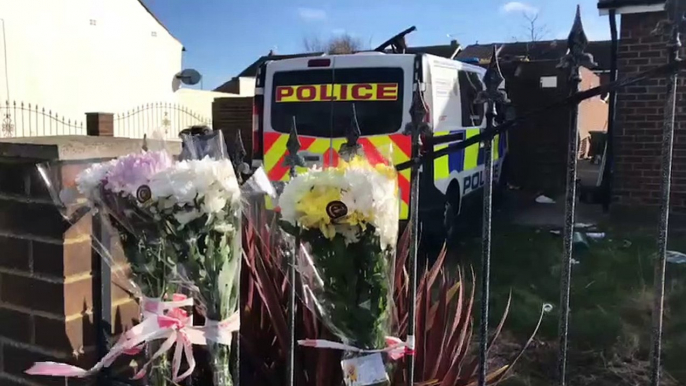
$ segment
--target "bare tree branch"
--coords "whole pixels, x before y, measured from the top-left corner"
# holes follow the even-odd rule
[[[530,13],[524,12],[523,15],[524,19],[528,22],[524,28],[525,28],[527,40],[530,42],[537,42],[543,40],[549,32],[547,25],[538,23],[539,13]]]
[[[303,48],[308,52],[324,52],[332,54],[346,54],[361,51],[364,45],[361,40],[348,34],[344,34],[333,37],[325,42],[317,37],[303,38]]]
[[[308,37],[303,37],[303,47],[306,52],[322,52],[326,51],[326,43],[322,42],[320,38],[316,36],[312,36]]]
[[[351,36],[347,34],[344,34],[331,39],[328,44],[328,52],[334,54],[347,54],[359,51],[363,49],[363,45],[360,40]]]

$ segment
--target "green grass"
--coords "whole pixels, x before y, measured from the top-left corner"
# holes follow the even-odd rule
[[[570,384],[612,384],[643,381],[650,349],[651,313],[653,302],[653,257],[656,251],[655,239],[649,232],[605,226],[606,238],[597,242],[589,241],[589,248],[577,248],[573,256],[580,263],[573,266],[569,343],[570,367],[568,373],[577,381]],[[523,343],[533,330],[544,303],[554,305],[554,310],[546,315],[537,338],[542,343],[518,368],[519,377],[511,381],[512,385],[528,385],[547,384],[554,379],[557,352],[562,238],[551,234],[547,231],[513,226],[509,224],[496,224],[493,231],[491,278],[491,326],[499,321],[511,290],[512,296],[512,307],[505,327],[508,337]],[[664,361],[667,372],[682,384],[686,384],[686,370],[682,360],[686,355],[686,304],[683,300],[686,295],[686,266],[668,264],[668,273],[664,344]],[[466,240],[456,254],[460,264],[472,264],[480,278],[480,238]],[[670,249],[686,251],[686,237],[679,236],[670,238]]]

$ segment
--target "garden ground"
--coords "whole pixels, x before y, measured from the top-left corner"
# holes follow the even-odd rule
[[[656,223],[622,223],[600,218],[596,230],[605,234],[603,238],[575,245],[571,299],[568,378],[570,385],[646,385],[648,380],[654,265]],[[515,368],[514,376],[503,384],[510,386],[529,386],[548,385],[556,379],[558,336],[558,312],[562,246],[562,238],[553,232],[558,224],[549,224],[545,221],[533,224],[517,225],[518,217],[502,213],[494,219],[491,274],[491,326],[498,323],[511,292],[512,302],[505,329],[492,354],[494,358],[513,356],[533,331],[544,303],[554,305],[553,311],[545,315],[542,326],[531,347]],[[665,304],[664,363],[666,369],[662,385],[686,384],[686,368],[682,365],[686,353],[686,303],[682,300],[686,294],[686,264],[669,263],[667,271],[667,296]],[[473,266],[480,278],[480,238],[478,230],[474,236],[466,237],[451,255],[456,264]],[[669,242],[669,250],[686,252],[686,233],[672,230]]]

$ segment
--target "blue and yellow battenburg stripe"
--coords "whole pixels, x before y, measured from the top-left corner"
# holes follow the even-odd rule
[[[466,148],[460,151],[451,153],[447,156],[441,157],[434,160],[434,180],[439,181],[449,178],[452,172],[461,172],[465,170],[473,169],[484,163],[483,148],[477,143]],[[435,132],[433,136],[438,137],[465,131],[465,139],[469,139],[481,133],[481,128],[466,128],[468,129],[440,132]],[[503,153],[506,147],[506,141],[501,141],[500,135],[496,135],[494,139],[492,156],[494,160],[498,160]],[[442,144],[435,147],[436,151],[446,148],[451,144]]]

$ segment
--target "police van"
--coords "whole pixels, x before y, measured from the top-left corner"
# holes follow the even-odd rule
[[[411,119],[410,108],[416,92],[423,102],[430,134],[437,137],[449,134],[458,134],[458,141],[478,135],[486,126],[485,107],[474,103],[478,93],[484,89],[483,77],[485,72],[484,68],[459,61],[421,53],[416,54],[373,52],[293,58],[264,63],[258,71],[254,104],[253,131],[253,167],[262,165],[271,181],[282,182],[289,178],[288,168],[284,165],[288,136],[295,121],[301,144],[301,152],[308,166],[336,165],[350,125],[354,119],[361,133],[359,141],[367,155],[374,156],[380,147],[392,146],[392,161],[398,164],[410,160],[411,148],[410,138],[403,133]],[[419,208],[425,234],[444,236],[446,228],[469,206],[472,199],[480,199],[484,180],[483,144],[475,144],[463,150],[422,165]],[[508,152],[507,135],[495,136],[493,144],[494,184],[502,185],[501,171]],[[410,170],[399,172],[400,206],[400,219],[407,219],[410,199]],[[436,151],[449,145],[436,146]]]

